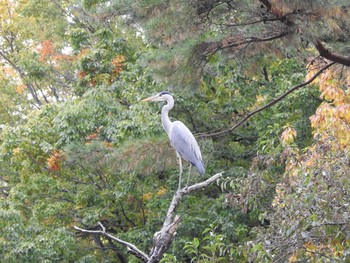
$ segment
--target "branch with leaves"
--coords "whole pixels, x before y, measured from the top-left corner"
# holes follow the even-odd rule
[[[177,208],[185,196],[186,196],[193,192],[204,188],[213,183],[222,177],[223,172],[214,175],[208,179],[202,182],[180,189],[176,191],[170,204],[162,226],[161,230],[155,233],[153,239],[153,245],[149,254],[148,255],[133,244],[126,241],[120,239],[108,233],[102,223],[98,222],[98,223],[102,230],[91,230],[85,229],[75,226],[72,227],[80,232],[92,234],[97,234],[108,238],[121,244],[126,246],[129,253],[133,254],[144,262],[151,263],[158,262],[169,247],[172,241],[178,227],[181,221],[181,217],[175,214]]]
[[[278,102],[280,101],[293,92],[311,83],[322,73],[327,69],[334,65],[337,62],[332,62],[330,63],[325,65],[308,80],[295,86],[291,88],[286,92],[281,95],[265,105],[255,110],[254,110],[248,114],[236,124],[230,128],[226,130],[218,132],[207,134],[199,134],[202,136],[208,137],[219,136],[225,134],[234,130],[241,126],[241,125],[253,116],[262,111],[274,105]]]

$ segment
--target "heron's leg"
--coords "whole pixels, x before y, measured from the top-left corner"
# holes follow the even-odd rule
[[[192,168],[192,164],[190,163],[188,176],[186,186],[187,189],[189,183],[189,179],[191,174]]]
[[[177,153],[178,158],[179,162],[179,169],[180,167],[179,176],[179,185],[178,190],[182,189],[181,188],[181,183],[183,170],[181,156]]]

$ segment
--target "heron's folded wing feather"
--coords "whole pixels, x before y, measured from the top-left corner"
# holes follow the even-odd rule
[[[186,160],[195,165],[199,162],[202,163],[202,158],[199,146],[195,138],[191,132],[183,123],[179,121],[176,121],[172,123],[172,125],[171,130],[169,135],[171,142],[173,146],[180,155]]]

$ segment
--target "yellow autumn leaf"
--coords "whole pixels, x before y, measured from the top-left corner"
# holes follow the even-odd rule
[[[293,143],[297,135],[297,133],[295,129],[291,127],[286,127],[286,129],[282,132],[281,137],[282,142],[287,145]]]
[[[307,243],[303,243],[305,244],[303,245],[308,252],[315,252],[317,250],[317,246],[311,242],[305,242]]]
[[[258,105],[259,105],[265,102],[266,101],[266,97],[262,95],[257,95],[256,97],[256,101]]]
[[[161,196],[165,195],[167,193],[167,189],[164,187],[159,187],[161,188],[157,191],[156,195]]]
[[[12,151],[13,155],[18,155],[21,151],[21,150],[18,146],[16,149],[15,147]]]
[[[326,85],[323,89],[323,91],[320,96],[320,97],[325,99],[328,100],[336,100],[342,98],[344,94],[344,91],[341,89],[335,86],[331,85]]]
[[[291,263],[297,262],[298,258],[297,253],[294,253],[293,255],[289,257],[288,262]]]
[[[27,87],[23,84],[21,84],[17,86],[16,89],[16,93],[19,94],[23,94],[23,93],[26,88]]]
[[[142,200],[145,201],[149,200],[152,196],[152,194],[150,193],[146,193],[142,196]]]

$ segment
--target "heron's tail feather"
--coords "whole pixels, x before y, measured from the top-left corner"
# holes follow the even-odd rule
[[[200,175],[204,175],[205,173],[205,168],[203,162],[197,161],[199,162],[197,162],[194,164],[193,164],[196,168]]]

